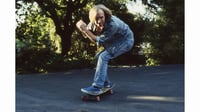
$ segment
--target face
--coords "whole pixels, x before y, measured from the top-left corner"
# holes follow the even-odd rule
[[[103,29],[105,21],[105,15],[103,10],[99,9],[97,12],[95,19],[95,25],[100,28]]]

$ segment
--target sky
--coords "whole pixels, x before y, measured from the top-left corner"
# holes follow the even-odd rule
[[[129,12],[139,17],[142,17],[143,19],[147,19],[146,18],[150,20],[156,19],[157,16],[149,11],[150,10],[147,10],[145,5],[141,3],[143,2],[141,0],[137,0],[135,1],[129,1],[126,5],[128,9]],[[158,9],[159,11],[160,9],[157,5]],[[149,2],[151,1],[149,0],[148,0]]]
[[[145,14],[146,12],[144,5],[143,5],[141,0],[137,0],[136,2],[132,1],[128,2],[127,7],[129,11],[130,12],[134,14],[140,13],[141,14]]]

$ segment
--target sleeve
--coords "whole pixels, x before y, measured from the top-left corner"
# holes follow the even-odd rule
[[[118,29],[118,27],[117,23],[113,22],[111,22],[111,23],[106,25],[103,33],[99,36],[98,35],[96,39],[97,45],[103,45],[104,43],[109,41],[112,40],[112,39],[116,33]]]

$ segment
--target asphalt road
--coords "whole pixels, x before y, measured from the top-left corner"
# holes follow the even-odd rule
[[[80,90],[80,88],[89,86],[92,83],[93,75],[95,71],[94,69],[90,69],[74,70],[64,72],[43,74],[36,74],[16,75],[16,112],[184,112],[184,65],[161,65],[163,66],[151,67],[129,67],[109,68],[108,74],[111,80],[116,84],[113,95],[107,95],[102,98],[100,102],[85,102],[81,101],[81,96],[83,95]]]

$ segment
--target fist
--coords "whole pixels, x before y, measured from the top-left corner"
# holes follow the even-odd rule
[[[76,27],[82,32],[87,29],[87,26],[85,22],[81,20],[80,20],[76,23]]]
[[[96,35],[98,35],[104,30],[102,29],[101,28],[96,26],[95,24],[90,22],[87,26],[88,31],[89,30]]]

